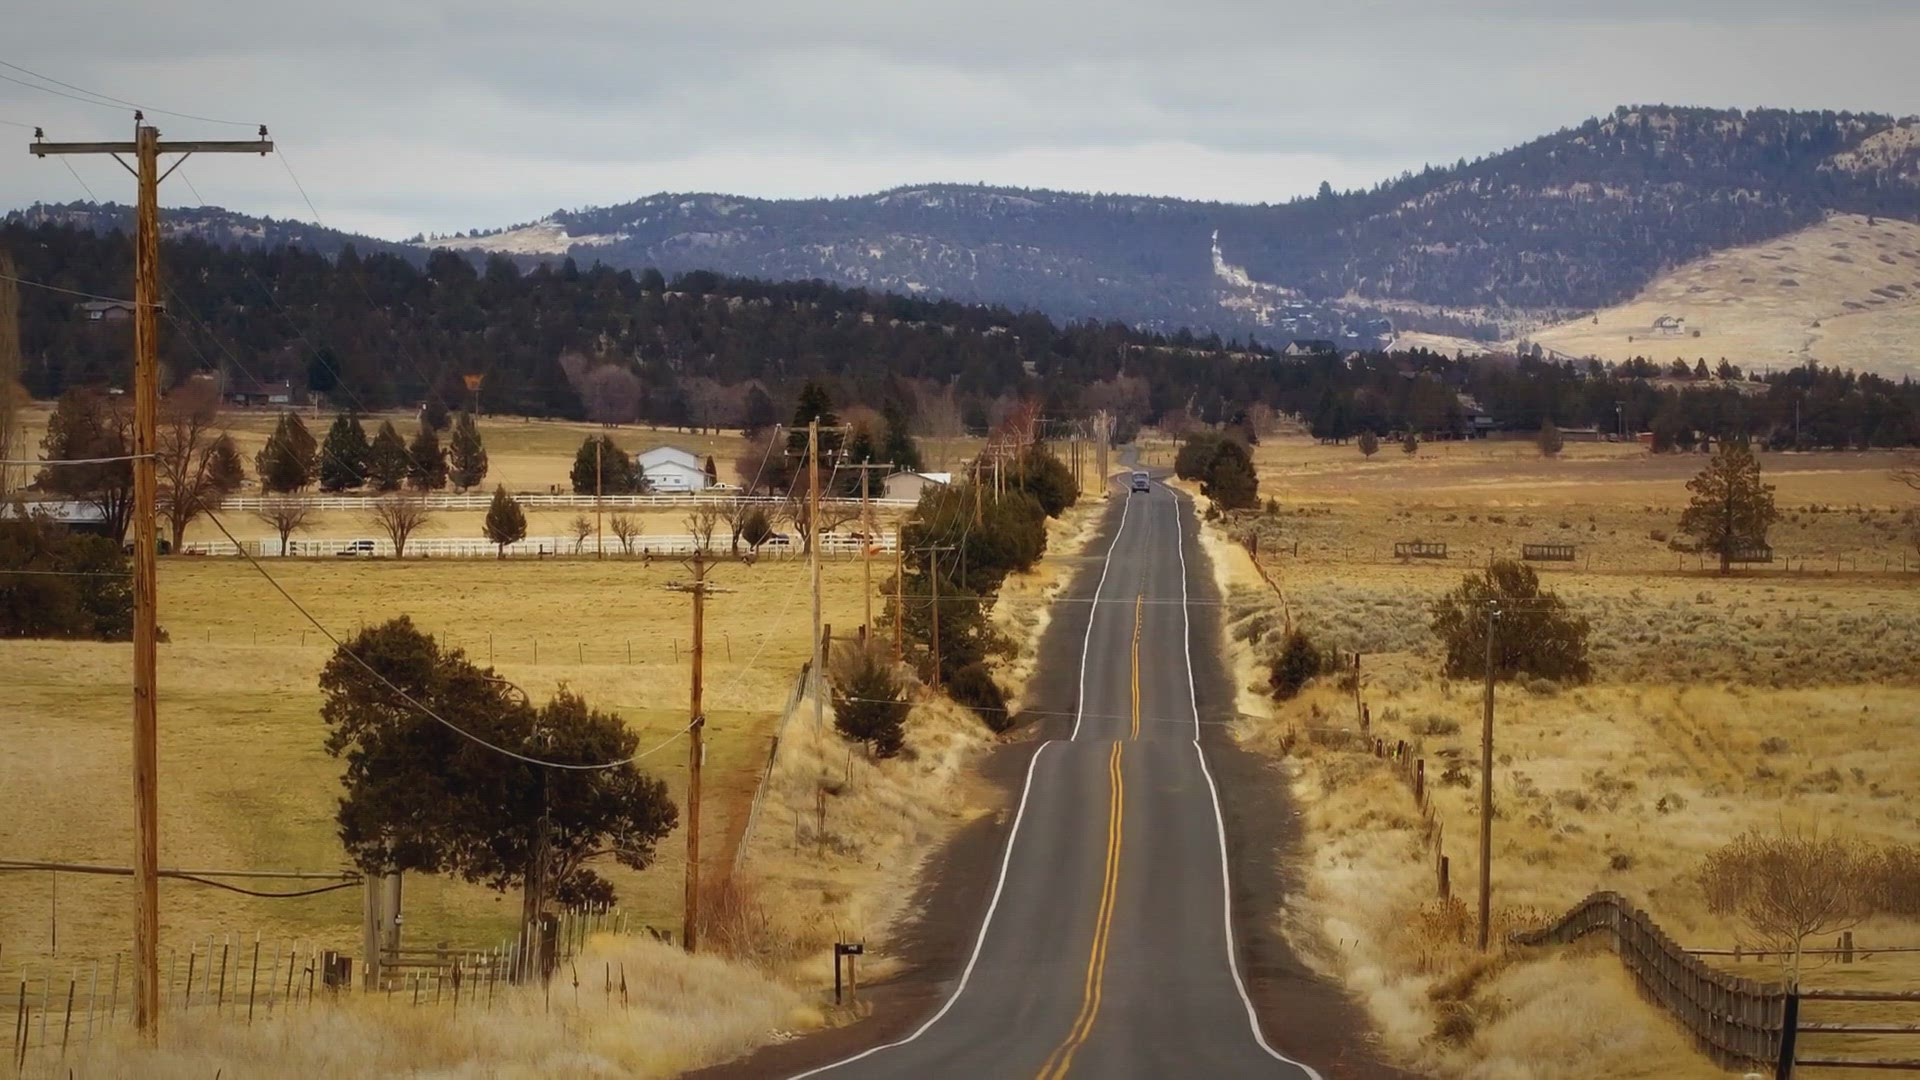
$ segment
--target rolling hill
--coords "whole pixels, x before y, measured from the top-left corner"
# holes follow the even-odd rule
[[[1628,302],[1530,334],[1530,340],[1558,353],[1622,361],[1637,355],[1661,361],[1707,359],[1710,367],[1723,357],[1750,368],[1781,368],[1810,362],[1920,378],[1920,224],[1841,214],[1820,223],[1764,242],[1723,250],[1662,274]]]

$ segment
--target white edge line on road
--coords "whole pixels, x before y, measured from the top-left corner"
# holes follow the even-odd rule
[[[1179,515],[1180,497],[1170,486],[1169,491],[1174,497],[1176,533],[1181,570],[1182,613],[1184,630],[1183,641],[1189,685],[1189,695],[1195,723],[1193,745],[1208,785],[1213,807],[1220,852],[1223,895],[1224,924],[1230,973],[1245,1008],[1252,1035],[1259,1046],[1274,1058],[1300,1069],[1312,1080],[1323,1080],[1320,1074],[1306,1063],[1290,1058],[1276,1050],[1265,1040],[1254,1008],[1239,969],[1233,926],[1230,871],[1224,824],[1217,788],[1201,744],[1196,692],[1192,669],[1190,614],[1188,609],[1187,566],[1184,554],[1184,526]]]
[[[791,1080],[802,1080],[856,1062],[876,1053],[915,1041],[941,1020],[963,994],[979,958],[1007,880],[1008,870],[1031,790],[1039,758],[1052,743],[1044,742],[1039,745],[1030,761],[1020,802],[1007,840],[995,889],[971,954],[955,989],[939,1010],[916,1030],[904,1038],[876,1046],[854,1055],[795,1075]]]
[[[902,1039],[872,1047],[855,1055],[794,1075],[790,1080],[802,1080],[854,1063],[879,1052],[911,1043],[921,1037],[946,1015],[964,993],[982,950],[1006,883],[1012,856],[1032,788],[1038,760],[1052,742],[1044,742],[1039,745],[1030,761],[1018,808],[1007,839],[995,888],[968,961],[954,990],[936,1013],[910,1034]],[[1123,505],[1122,520],[1105,556],[1101,578],[1089,608],[1088,630],[1083,642],[1080,676],[1081,702],[1077,704],[1074,734],[1078,733],[1080,718],[1083,709],[1086,663],[1094,612],[1110,566],[1112,555],[1124,530],[1131,504],[1130,492],[1128,502]]]
[[[1094,594],[1088,606],[1088,621],[1083,640],[1082,657],[1080,665],[1074,725],[1069,740],[1077,740],[1084,712],[1087,663],[1091,635],[1097,613],[1097,607],[1110,569],[1111,559],[1123,534],[1132,503],[1132,494],[1129,490],[1123,509],[1122,519],[1110,544],[1104,560],[1102,572]]]

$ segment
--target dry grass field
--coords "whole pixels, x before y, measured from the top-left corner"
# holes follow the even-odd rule
[[[1236,733],[1245,745],[1270,753],[1302,802],[1308,894],[1274,916],[1315,962],[1341,977],[1372,1014],[1392,1055],[1425,1074],[1468,1077],[1719,1076],[1676,1027],[1638,999],[1621,964],[1599,947],[1482,962],[1470,947],[1477,819],[1480,687],[1441,679],[1427,608],[1489,554],[1512,557],[1524,541],[1576,542],[1581,561],[1541,575],[1592,626],[1593,684],[1502,686],[1497,697],[1493,890],[1497,930],[1556,916],[1599,888],[1624,892],[1686,946],[1731,948],[1742,930],[1709,910],[1694,876],[1703,854],[1746,829],[1835,829],[1873,841],[1920,841],[1913,805],[1920,752],[1920,574],[1898,572],[1901,543],[1913,567],[1909,490],[1887,479],[1890,458],[1868,454],[1768,455],[1762,465],[1788,515],[1773,537],[1776,551],[1808,559],[1808,572],[1761,569],[1726,578],[1694,570],[1648,534],[1672,529],[1700,457],[1653,458],[1634,448],[1584,444],[1554,462],[1521,445],[1463,444],[1407,459],[1394,447],[1367,463],[1354,449],[1275,438],[1259,448],[1263,490],[1281,504],[1263,524],[1265,559],[1285,599],[1263,584],[1244,550],[1213,528],[1208,542],[1228,596],[1231,645],[1243,691]],[[1460,908],[1439,904],[1410,793],[1382,762],[1314,740],[1313,732],[1358,728],[1352,693],[1324,679],[1282,705],[1266,697],[1264,665],[1290,615],[1323,646],[1365,652],[1363,689],[1377,735],[1410,741],[1429,764]],[[1920,961],[1885,953],[1862,963],[1811,968],[1806,983],[1874,988],[1920,986]],[[1912,1040],[1808,1037],[1808,1049],[1913,1057]],[[1413,539],[1448,541],[1453,557],[1438,565],[1394,563],[1391,543]],[[1920,945],[1920,926],[1877,920],[1855,931],[1861,943]],[[1917,1017],[1826,1005],[1818,1019],[1914,1021]],[[1778,979],[1779,965],[1746,963],[1739,974]]]
[[[1778,369],[1813,362],[1900,378],[1920,373],[1914,359],[1916,315],[1920,315],[1920,224],[1838,214],[1821,223],[1763,243],[1716,252],[1662,274],[1631,300],[1591,316],[1533,332],[1528,339],[1567,354],[1622,361],[1638,354],[1665,363],[1679,356],[1690,364],[1704,356],[1711,368],[1722,356],[1748,366]],[[1653,321],[1664,314],[1686,319],[1686,330],[1679,335],[1651,336]]]
[[[326,869],[342,864],[331,818],[340,764],[324,755],[315,678],[331,648],[242,561],[173,559],[161,563],[162,622],[172,641],[160,651],[162,853],[166,866]],[[288,560],[271,567],[282,584],[337,635],[403,613],[543,699],[563,682],[601,706],[614,708],[658,750],[643,763],[681,799],[687,744],[676,739],[687,710],[690,600],[662,586],[687,574],[674,562],[563,560],[541,562]],[[124,645],[11,641],[0,643],[6,753],[0,756],[0,849],[12,857],[124,864],[133,827],[127,781],[130,652]],[[756,565],[723,564],[711,577],[728,590],[708,606],[706,852],[723,865],[767,755],[770,735],[809,646],[805,563],[764,561]],[[107,954],[123,946],[128,894],[124,880],[60,876],[57,917],[46,875],[0,875],[0,940],[9,959],[50,954],[77,958]],[[265,902],[171,883],[163,888],[162,932],[170,943],[232,931],[357,947],[358,895],[350,890],[309,899]],[[519,900],[450,880],[421,878],[407,885],[408,931],[414,942],[487,943],[511,932]],[[678,926],[684,842],[676,835],[663,842],[657,865],[642,874],[610,867],[625,909],[639,922]],[[827,565],[826,619],[849,628],[860,620],[860,564],[830,561]]]

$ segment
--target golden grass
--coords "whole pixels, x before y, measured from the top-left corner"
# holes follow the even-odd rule
[[[162,861],[165,865],[324,869],[342,864],[332,820],[340,764],[324,755],[315,678],[330,649],[244,562],[172,559],[161,562],[161,620],[173,640],[160,651]],[[689,600],[662,587],[687,575],[670,561],[299,561],[273,564],[275,576],[337,634],[402,613],[543,698],[563,681],[600,706],[617,709],[649,748],[675,735],[687,721]],[[0,850],[12,857],[125,864],[130,856],[132,822],[128,794],[129,650],[125,645],[0,641],[6,753],[0,756]],[[762,768],[778,711],[810,646],[804,563],[765,561],[717,567],[712,580],[732,590],[708,604],[706,852],[723,866]],[[351,890],[298,901],[261,901],[170,883],[162,888],[162,933],[169,944],[232,931],[358,949],[358,895]],[[485,945],[511,932],[519,901],[452,880],[422,876],[406,886],[410,940]],[[59,955],[85,958],[123,949],[129,900],[125,879],[60,877]],[[0,936],[10,960],[51,950],[50,884],[45,875],[0,875]],[[684,843],[677,834],[663,841],[657,865],[643,873],[608,867],[632,921],[678,927]],[[859,621],[859,565],[827,564],[826,618],[843,627]],[[679,801],[684,791],[685,742],[668,744],[643,762]]]
[[[437,1005],[349,994],[336,1003],[302,1004],[247,1025],[230,1014],[216,1018],[210,1010],[169,1014],[156,1048],[144,1047],[124,1024],[60,1064],[59,1077],[71,1066],[77,1075],[202,1080],[215,1076],[365,1077],[382,1075],[520,1077],[664,1077],[747,1052],[777,1030],[805,1030],[822,1022],[800,993],[744,964],[713,957],[694,957],[650,939],[604,935],[593,939],[577,963],[579,987],[563,966],[547,995],[539,988],[499,988],[492,1002],[470,996],[456,1009],[447,998]],[[623,975],[630,990],[624,1004],[618,986]]]
[[[1497,695],[1493,893],[1497,929],[1558,915],[1596,888],[1624,892],[1684,944],[1730,948],[1741,928],[1708,910],[1692,875],[1702,855],[1744,829],[1822,825],[1876,841],[1914,840],[1913,781],[1920,773],[1920,686],[1910,660],[1920,646],[1920,592],[1898,574],[1708,576],[1630,570],[1649,526],[1643,506],[1607,506],[1610,491],[1663,503],[1685,476],[1645,476],[1665,464],[1617,447],[1583,445],[1570,461],[1547,462],[1480,443],[1433,463],[1336,461],[1322,448],[1276,439],[1262,446],[1265,486],[1286,503],[1276,533],[1301,540],[1301,554],[1268,558],[1297,621],[1325,647],[1365,651],[1365,692],[1378,736],[1409,741],[1428,762],[1456,896],[1473,902],[1481,689],[1440,679],[1426,608],[1470,567],[1376,564],[1337,549],[1344,537],[1384,543],[1417,537],[1472,544],[1518,533],[1515,506],[1538,522],[1573,521],[1595,569],[1542,570],[1548,585],[1594,622],[1595,685],[1502,685]],[[1639,1001],[1617,959],[1587,949],[1502,958],[1487,968],[1470,947],[1471,913],[1439,905],[1409,791],[1372,756],[1302,741],[1286,756],[1287,733],[1358,727],[1350,691],[1317,684],[1284,705],[1266,698],[1264,660],[1279,644],[1283,609],[1239,545],[1210,528],[1205,539],[1226,596],[1230,651],[1241,692],[1237,740],[1272,757],[1299,799],[1307,832],[1306,894],[1274,917],[1300,949],[1365,1003],[1393,1056],[1429,1075],[1473,1077],[1718,1076],[1665,1015]],[[1829,549],[1869,551],[1885,537],[1884,463],[1863,464],[1859,455],[1807,455],[1768,462],[1786,491],[1795,462],[1825,478],[1830,499],[1884,500],[1881,513],[1799,514]],[[1865,963],[1812,968],[1808,985],[1913,986],[1920,964],[1885,954]],[[1856,932],[1862,943],[1901,944],[1920,940],[1920,927],[1883,919]],[[1538,489],[1537,471],[1567,466],[1585,471],[1584,487]],[[1829,1042],[1823,1049],[1909,1055],[1894,1039]],[[1358,485],[1355,472],[1426,472],[1430,488],[1408,477]],[[1779,965],[1746,965],[1740,974],[1778,980]],[[1860,1019],[1873,1011],[1829,1011],[1824,1019]]]
[[[1837,214],[1815,225],[1761,243],[1718,251],[1660,275],[1627,303],[1529,334],[1528,339],[1568,354],[1622,361],[1638,354],[1665,364],[1680,356],[1690,365],[1703,356],[1711,368],[1723,356],[1747,368],[1781,368],[1815,362],[1896,377],[1914,374],[1914,324],[1920,298],[1920,224]],[[1687,319],[1688,332],[1681,336],[1650,337],[1652,322],[1663,314]]]

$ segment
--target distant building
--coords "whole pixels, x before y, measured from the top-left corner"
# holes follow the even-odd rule
[[[228,405],[241,408],[260,407],[293,408],[307,404],[307,395],[304,389],[296,387],[288,380],[271,383],[264,383],[249,379],[234,382],[222,395]]]
[[[1682,336],[1686,329],[1686,321],[1684,317],[1679,317],[1663,314],[1653,321],[1651,328],[1653,334],[1663,336]]]
[[[704,469],[704,460],[694,452],[668,445],[664,445],[642,452],[636,459],[644,474],[646,482],[652,491],[664,493],[693,493],[705,490],[711,482]]]
[[[949,472],[901,472],[887,476],[883,482],[884,499],[893,500],[918,500],[923,492],[930,486],[939,487],[951,485],[953,475]]]
[[[16,516],[23,507],[27,516],[44,518],[58,524],[75,533],[109,537],[113,536],[107,517],[98,505],[88,502],[65,500],[45,500],[20,503],[0,504],[0,518],[11,518]]]
[[[1338,346],[1332,341],[1323,339],[1293,339],[1282,349],[1282,355],[1289,357],[1300,357],[1337,354]]]
[[[76,305],[83,319],[90,323],[117,323],[126,321],[131,318],[135,310],[135,305],[131,302],[115,300],[89,300]]]

